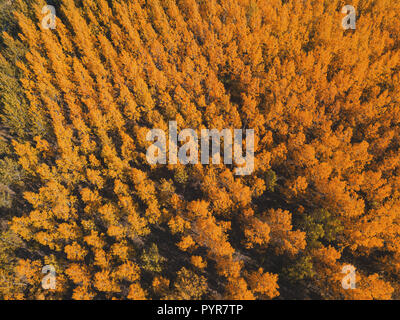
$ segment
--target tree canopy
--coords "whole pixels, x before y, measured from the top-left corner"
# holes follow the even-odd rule
[[[325,299],[397,299],[400,294],[400,2],[396,0],[352,0],[357,12],[356,30],[342,30],[344,0],[285,1],[281,0],[53,0],[56,11],[56,29],[42,28],[44,0],[1,0],[0,88],[0,299],[257,299],[318,297]],[[207,129],[246,128],[255,129],[255,170],[250,176],[236,176],[233,165],[149,164],[146,160],[147,132],[155,127],[167,131],[169,121],[176,121],[179,128]],[[345,290],[341,284],[345,264],[357,268],[357,289]],[[58,283],[55,289],[42,289],[42,266],[54,265]]]

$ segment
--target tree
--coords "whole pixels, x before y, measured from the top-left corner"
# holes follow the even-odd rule
[[[199,276],[195,273],[183,267],[177,274],[177,278],[174,284],[174,292],[172,297],[175,299],[184,300],[199,300],[206,293],[207,289],[207,285],[206,280],[203,276]]]

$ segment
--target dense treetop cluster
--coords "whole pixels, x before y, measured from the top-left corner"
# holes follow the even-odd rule
[[[42,29],[42,0],[0,0],[0,299],[233,299],[310,298],[333,299],[395,299],[400,297],[400,2],[396,0],[351,0],[357,11],[357,30],[343,30],[341,8],[350,2],[339,0],[60,0],[49,2],[57,9],[56,29]],[[146,133],[155,127],[168,131],[168,121],[177,121],[179,128],[209,129],[250,128],[255,130],[255,171],[249,176],[234,176],[234,165],[150,165],[146,160]],[[42,289],[42,266],[54,265],[57,276],[57,289]],[[356,267],[357,287],[346,291],[342,286],[342,267],[348,265]]]

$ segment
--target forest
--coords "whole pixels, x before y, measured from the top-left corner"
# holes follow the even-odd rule
[[[0,300],[221,300],[313,299],[324,300],[400,300],[400,0],[51,0],[0,0]],[[167,133],[170,121],[175,121],[179,130],[192,127],[200,136],[201,130],[254,129],[254,168],[250,174],[236,175],[237,163],[149,163],[145,155],[152,142],[145,137],[155,127]],[[355,7],[357,27],[345,30],[342,24],[346,4]],[[54,269],[55,286],[46,286],[44,270]],[[353,273],[354,286],[346,287],[346,269]]]

